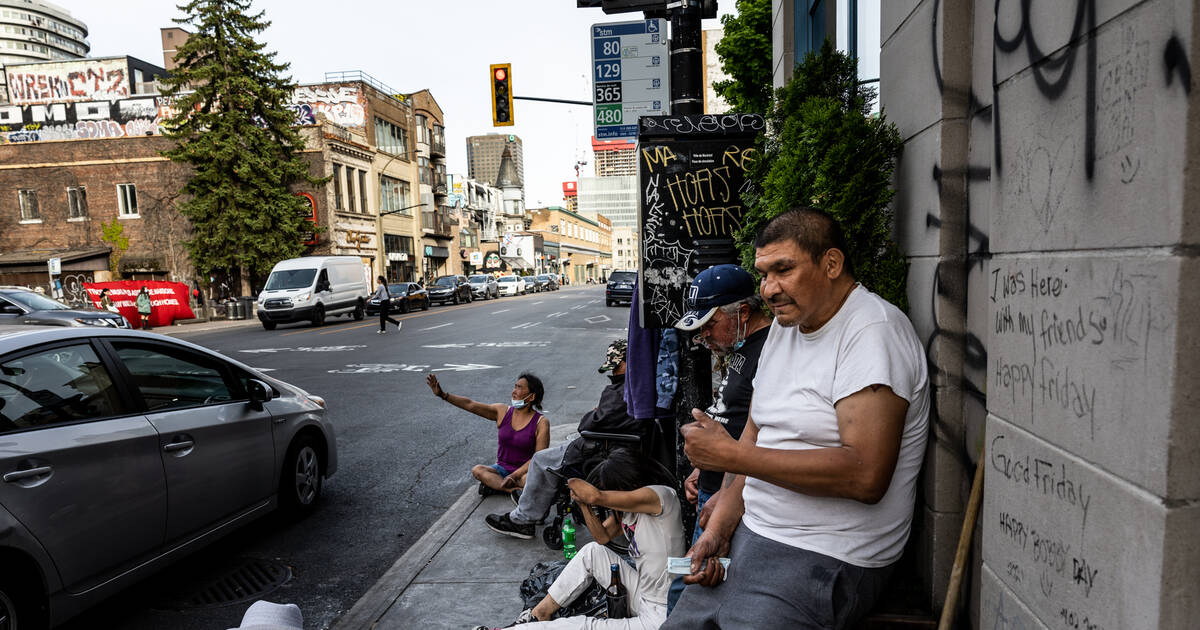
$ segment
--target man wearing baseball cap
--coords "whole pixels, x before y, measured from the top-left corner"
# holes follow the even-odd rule
[[[721,424],[734,439],[740,438],[748,416],[759,356],[767,337],[771,320],[764,310],[764,302],[756,292],[756,283],[752,275],[738,265],[724,264],[711,267],[698,274],[688,289],[686,305],[689,309],[674,327],[706,347],[722,360],[724,373],[715,400],[706,412],[712,419]],[[693,542],[699,537],[710,515],[720,500],[724,472],[700,469],[696,467],[684,483],[685,497],[696,505],[697,519]],[[682,589],[682,581],[677,579],[671,590],[668,601],[668,611],[672,608]]]
[[[533,537],[537,524],[545,518],[554,502],[557,478],[549,473],[549,469],[556,470],[570,463],[582,446],[582,437],[572,441],[544,449],[535,453],[530,463],[523,490],[517,499],[516,508],[510,512],[489,515],[484,519],[487,526],[495,532],[516,538],[529,539]],[[641,435],[641,425],[628,414],[627,407],[623,397],[627,343],[625,339],[617,339],[610,343],[598,371],[610,373],[610,384],[603,389],[597,406],[582,417],[577,430]]]

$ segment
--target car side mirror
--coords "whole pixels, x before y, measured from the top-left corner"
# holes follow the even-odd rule
[[[263,411],[263,404],[271,400],[275,397],[273,388],[268,384],[258,379],[249,379],[247,385],[250,405],[255,411]]]

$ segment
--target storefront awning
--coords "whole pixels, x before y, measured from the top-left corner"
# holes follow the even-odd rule
[[[532,269],[533,267],[527,261],[522,258],[516,257],[501,257],[504,262],[512,269],[522,270],[527,269]]]

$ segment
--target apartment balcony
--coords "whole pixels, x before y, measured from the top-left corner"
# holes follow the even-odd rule
[[[432,156],[439,157],[446,157],[446,146],[444,138],[435,137],[430,144],[430,152]]]
[[[440,208],[436,210],[422,211],[422,230],[425,235],[437,239],[443,239],[452,240],[456,223],[451,218],[445,208]]]

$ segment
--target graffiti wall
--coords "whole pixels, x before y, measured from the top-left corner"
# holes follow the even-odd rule
[[[355,127],[360,128],[365,125],[366,107],[365,96],[357,85],[338,85],[329,84],[316,86],[300,86],[293,91],[290,106],[296,114],[297,124],[315,124],[315,114],[320,113],[332,122],[345,127]]]
[[[881,92],[885,110],[908,143],[897,174],[897,213],[903,245],[913,258],[909,285],[914,323],[925,338],[938,400],[938,446],[925,464],[934,489],[927,489],[925,523],[932,537],[957,537],[963,509],[962,480],[980,460],[985,473],[979,594],[971,609],[975,627],[1099,629],[1187,627],[1200,609],[1200,597],[1179,585],[1200,583],[1200,555],[1192,541],[1200,526],[1200,461],[1185,448],[1200,438],[1188,376],[1196,371],[1188,322],[1194,317],[1189,197],[1196,113],[1189,109],[1194,20],[1188,3],[1159,0],[1140,2],[977,0],[973,3],[925,0],[899,10],[884,10]],[[930,544],[930,554],[948,557],[953,548]]]
[[[17,105],[82,101],[97,101],[121,99],[131,95],[128,61],[124,58],[115,59],[75,60],[56,63],[43,63],[28,65],[9,65],[6,72],[10,103]]]
[[[176,114],[169,99],[161,96],[145,96],[118,100],[18,105],[0,105],[0,143],[14,143],[59,140],[114,138],[132,136],[159,135],[162,122]]]

